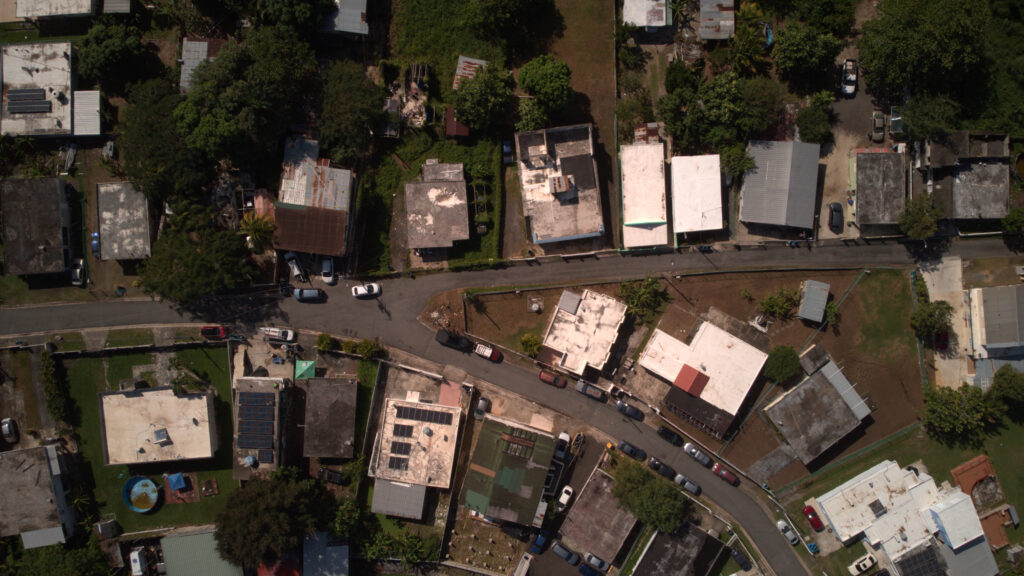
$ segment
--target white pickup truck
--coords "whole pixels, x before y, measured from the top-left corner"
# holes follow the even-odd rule
[[[474,353],[493,362],[500,362],[503,357],[500,351],[488,345],[481,343],[477,343],[474,348]]]

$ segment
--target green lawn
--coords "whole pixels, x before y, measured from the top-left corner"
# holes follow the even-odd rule
[[[859,299],[863,310],[863,319],[860,329],[862,337],[858,345],[862,352],[870,356],[879,357],[891,361],[917,356],[913,332],[907,320],[911,313],[911,295],[909,287],[909,277],[904,270],[873,270],[870,275],[865,275],[860,281],[854,293]]]
[[[154,343],[153,332],[148,329],[124,329],[122,330],[113,330],[108,333],[105,346],[109,348],[113,348],[133,346],[150,345]]]
[[[106,376],[108,389],[114,390],[118,389],[120,381],[124,379],[132,378],[132,368],[137,365],[144,365],[153,363],[153,356],[149,353],[132,353],[130,354],[116,354],[107,356],[107,363]]]
[[[161,474],[166,471],[197,471],[199,482],[214,477],[218,483],[220,494],[193,504],[164,504],[150,514],[143,515],[129,511],[121,497],[121,490],[130,473],[126,466],[104,466],[97,394],[108,389],[103,378],[103,358],[83,358],[66,363],[72,396],[80,413],[80,421],[77,430],[80,450],[92,476],[86,479],[92,486],[100,514],[114,514],[126,533],[153,528],[210,523],[226,502],[228,494],[238,485],[231,477],[231,449],[232,427],[230,403],[230,385],[227,375],[227,355],[225,350],[198,349],[179,353],[179,357],[191,370],[207,374],[217,392],[215,406],[220,445],[213,459],[178,465],[150,465],[133,467],[132,473],[143,474],[162,484]],[[109,359],[121,370],[135,363],[149,363],[149,354],[123,356],[114,356]]]
[[[20,276],[0,275],[0,303],[7,305],[16,305],[35,304],[53,302],[72,302],[95,301],[98,299],[90,292],[82,288],[71,286],[64,286],[41,288],[31,288]]]
[[[74,351],[83,350],[85,347],[84,339],[81,332],[64,332],[57,334],[50,334],[49,341],[60,351]]]

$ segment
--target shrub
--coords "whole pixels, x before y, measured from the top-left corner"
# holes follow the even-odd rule
[[[781,319],[787,318],[791,310],[798,302],[798,295],[796,291],[781,288],[777,291],[764,296],[759,303],[760,310],[765,314],[769,316]]]
[[[357,342],[350,340],[343,340],[341,344],[341,348],[344,353],[351,354],[355,354],[357,347]]]
[[[362,339],[358,344],[356,349],[357,353],[365,359],[375,359],[383,356],[384,351],[377,341],[366,339]]]
[[[49,353],[44,351],[41,355],[41,374],[46,407],[49,414],[57,421],[67,422],[71,414],[71,403],[68,385],[62,366],[59,366]]]
[[[542,342],[539,336],[529,333],[522,336],[520,343],[522,349],[524,353],[534,359],[539,353]]]
[[[327,333],[322,333],[317,337],[316,344],[317,351],[326,352],[336,349],[337,345],[337,340]]]

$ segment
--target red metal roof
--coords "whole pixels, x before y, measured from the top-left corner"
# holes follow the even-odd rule
[[[689,365],[684,364],[673,383],[677,387],[695,397],[699,397],[709,380],[707,375],[694,368]]]
[[[468,127],[457,120],[455,117],[453,108],[446,108],[445,125],[445,132],[448,137],[468,137],[470,132]]]

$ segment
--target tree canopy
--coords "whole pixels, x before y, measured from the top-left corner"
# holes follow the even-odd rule
[[[978,447],[986,435],[999,426],[1003,415],[1003,409],[993,397],[982,392],[980,388],[968,384],[955,389],[947,387],[928,387],[925,391],[925,410],[922,420],[930,436],[945,444]]]
[[[506,55],[515,60],[527,54],[542,51],[552,36],[565,28],[562,16],[557,9],[553,0],[471,0],[467,3],[472,14],[469,24],[479,38],[500,45]]]
[[[902,109],[905,127],[908,137],[912,140],[919,140],[942,137],[948,134],[956,128],[959,122],[961,109],[959,103],[946,94],[934,95],[924,93],[913,97]]]
[[[337,5],[334,0],[257,0],[256,5],[257,20],[260,25],[280,25],[292,28],[304,37],[314,33],[325,18]]]
[[[942,215],[942,209],[936,204],[932,194],[921,194],[907,202],[904,210],[899,219],[899,229],[910,238],[916,240],[924,240],[932,236],[938,229],[938,222]]]
[[[789,346],[776,346],[770,352],[765,364],[764,373],[767,378],[777,383],[783,383],[787,382],[798,375],[801,370],[798,354],[795,349]]]
[[[797,118],[797,125],[801,141],[820,144],[825,144],[833,141],[833,135],[831,129],[833,95],[831,91],[823,90],[813,95],[808,105],[799,111]]]
[[[668,298],[667,292],[658,279],[649,275],[641,281],[629,282],[620,285],[620,293],[626,304],[627,304],[627,313],[642,321],[650,319]]]
[[[375,130],[382,117],[381,103],[385,92],[368,78],[362,65],[348,60],[333,62],[326,73],[322,115],[319,122],[322,147],[328,151],[333,161],[339,163],[349,162],[366,154],[371,142],[371,130]]]
[[[204,295],[217,293],[232,289],[249,277],[250,269],[246,260],[247,252],[244,240],[238,233],[216,226],[208,209],[197,206],[175,206],[175,214],[171,216],[167,226],[153,245],[151,257],[142,265],[140,279],[147,293],[155,294],[179,304],[192,304]]]
[[[919,303],[918,308],[911,313],[911,324],[918,336],[930,343],[934,336],[950,330],[953,308],[949,303],[941,300],[931,302]]]
[[[303,117],[303,100],[312,90],[312,81],[316,66],[312,49],[289,28],[280,25],[255,29],[243,44],[229,42],[220,51],[215,60],[201,64],[194,73],[191,90],[175,111],[178,127],[188,145],[211,159],[228,158],[237,167],[248,167],[262,157],[268,142],[275,142],[284,135],[292,122]]]
[[[195,196],[210,179],[210,165],[186,146],[183,138],[178,134],[174,112],[182,98],[168,79],[156,78],[137,85],[129,92],[118,139],[122,167],[129,178],[152,201],[159,203],[174,196],[183,197]]]
[[[831,78],[835,60],[843,46],[843,42],[829,33],[822,33],[811,26],[795,23],[789,23],[780,28],[774,38],[773,54],[777,70],[781,76],[787,79],[794,88],[804,93],[819,88],[823,88],[822,84]]]
[[[494,64],[490,64],[477,71],[474,77],[460,82],[459,88],[455,93],[454,107],[456,115],[460,121],[472,130],[485,130],[503,122],[508,114],[512,95],[511,78],[507,71]]]
[[[550,55],[546,54],[534,59],[524,65],[519,72],[518,81],[520,87],[529,94],[535,97],[539,106],[548,116],[563,112],[571,105],[574,92],[570,86],[571,76],[571,71],[565,62],[557,59]]]
[[[1010,365],[1004,365],[995,373],[992,386],[989,392],[1004,404],[1011,419],[1018,420],[1024,419],[1024,382],[1024,373],[1019,372]]]
[[[619,460],[614,470],[615,482],[612,493],[622,505],[628,508],[640,522],[656,527],[660,532],[671,533],[680,527],[689,515],[691,504],[672,484],[656,476],[643,465],[631,460],[623,458]]]
[[[24,551],[13,567],[13,574],[18,574],[22,576],[106,576],[110,573],[105,555],[101,550],[95,537],[91,537],[85,546],[77,547],[67,547],[63,545],[56,545],[30,549]]]
[[[90,28],[85,39],[79,43],[75,52],[77,63],[76,70],[86,81],[101,83],[105,86],[116,90],[120,89],[131,74],[139,71],[139,62],[148,51],[142,41],[142,32],[137,27],[110,23],[98,22]]]
[[[1001,224],[1003,231],[1009,234],[1019,234],[1024,233],[1024,208],[1019,207],[1015,207],[1002,219]]]
[[[277,469],[268,480],[252,480],[231,494],[225,506],[216,517],[216,538],[218,551],[224,558],[235,565],[252,568],[262,563],[273,563],[282,554],[298,547],[305,536],[331,523],[336,509],[333,499],[323,486],[312,479],[301,479],[294,468]]]
[[[518,100],[517,117],[515,125],[516,131],[530,131],[543,128],[547,123],[547,116],[535,98],[522,98]]]

